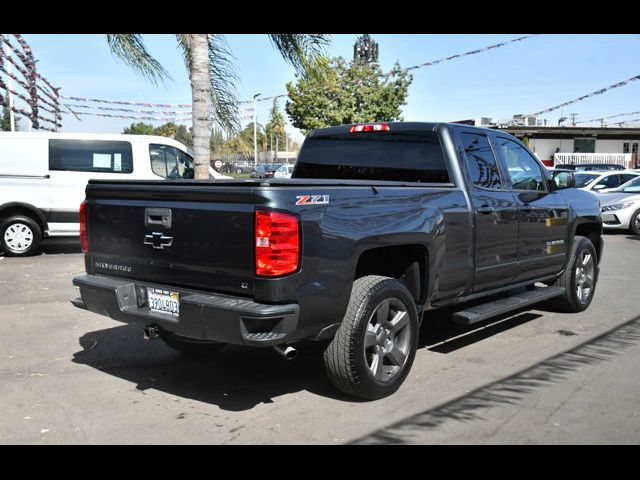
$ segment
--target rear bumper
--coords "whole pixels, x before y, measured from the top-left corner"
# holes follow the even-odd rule
[[[153,325],[182,337],[198,340],[213,341],[243,345],[268,346],[292,342],[300,339],[298,330],[299,304],[272,305],[257,303],[245,298],[200,291],[182,289],[176,287],[95,275],[83,275],[74,278],[72,283],[80,289],[81,298],[72,299],[73,305],[111,318],[122,322],[138,324],[142,326]],[[145,297],[146,287],[160,288],[179,293],[180,303],[180,312],[177,316],[167,313],[149,311]]]

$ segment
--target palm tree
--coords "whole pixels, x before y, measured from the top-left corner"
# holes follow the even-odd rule
[[[209,148],[212,126],[212,117],[216,124],[228,131],[235,132],[239,129],[237,101],[235,85],[237,77],[233,63],[233,58],[223,35],[213,34],[176,34],[177,42],[182,51],[189,74],[192,88],[192,121],[195,179],[208,179],[208,168],[210,164],[210,152]],[[268,36],[272,43],[290,65],[301,75],[317,74],[316,66],[323,55],[323,47],[329,44],[329,36],[321,34],[272,34]],[[163,82],[170,77],[167,71],[147,50],[140,34],[107,34],[107,40],[110,48],[114,54],[153,83]]]
[[[279,110],[278,100],[276,97],[273,101],[273,105],[270,114],[271,115],[269,123],[265,127],[267,135],[271,137],[275,134],[276,140],[276,146],[275,153],[274,162],[277,161],[277,156],[279,139],[285,132],[285,125],[284,118],[282,114]],[[273,150],[273,144],[272,147]]]

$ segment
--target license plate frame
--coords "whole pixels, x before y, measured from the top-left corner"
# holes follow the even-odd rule
[[[150,312],[168,314],[177,317],[179,316],[180,304],[179,292],[172,291],[155,287],[147,287],[147,304]]]

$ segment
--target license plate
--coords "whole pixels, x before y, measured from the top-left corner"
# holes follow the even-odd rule
[[[179,293],[156,288],[147,288],[149,310],[157,312],[169,313],[175,316],[179,316]]]

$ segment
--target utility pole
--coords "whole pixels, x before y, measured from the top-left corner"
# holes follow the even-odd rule
[[[13,95],[11,91],[13,88],[13,81],[11,76],[12,72],[12,65],[9,61],[6,63],[8,72],[7,79],[7,88],[8,104],[10,123],[10,131],[15,132],[15,120],[13,108]],[[7,58],[11,55],[11,51],[8,45],[4,44],[5,52]]]
[[[261,94],[259,93],[253,96],[253,104],[254,116],[253,120],[254,126],[254,166],[257,166],[257,117],[256,98]]]
[[[570,113],[572,120],[572,126],[576,126],[576,118],[577,114],[576,113],[572,113],[571,115]]]

